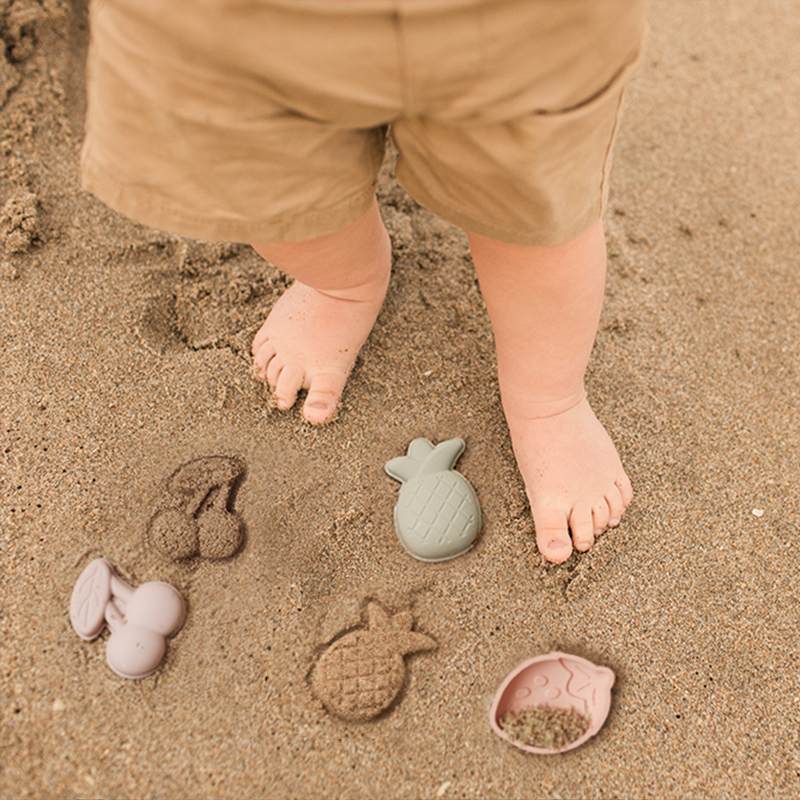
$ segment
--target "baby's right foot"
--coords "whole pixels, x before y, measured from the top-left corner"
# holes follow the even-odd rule
[[[360,350],[367,338],[380,311],[389,281],[391,255],[389,249],[384,263],[365,283],[350,288],[318,290],[296,280],[276,303],[252,343],[254,373],[259,379],[267,381],[275,397],[278,408],[286,410],[293,406],[301,389],[309,390],[303,406],[303,417],[311,423],[320,424],[331,420],[338,406],[342,392]]]

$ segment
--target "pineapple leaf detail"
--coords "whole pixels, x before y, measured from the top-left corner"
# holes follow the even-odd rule
[[[375,602],[370,602],[367,606],[367,621],[369,630],[378,631],[388,628],[391,623],[391,618],[384,608],[379,604]]]
[[[432,442],[426,438],[422,437],[418,437],[411,441],[407,449],[407,456],[421,463],[434,449],[434,446]]]
[[[391,477],[402,482],[410,480],[419,469],[420,463],[413,459],[407,456],[400,456],[394,458],[387,462],[384,468],[387,474]]]
[[[435,451],[434,445],[426,438],[420,437],[415,439],[409,444],[406,455],[391,459],[385,466],[385,471],[392,477],[402,482],[406,482],[419,472],[428,456]]]
[[[437,648],[438,644],[432,637],[417,631],[409,631],[404,633],[397,639],[397,649],[402,655],[406,655],[418,652],[433,650]]]
[[[454,465],[463,452],[465,447],[465,442],[459,438],[455,438],[439,443],[425,459],[420,471],[428,474],[437,472],[450,470]]]
[[[384,467],[385,471],[392,477],[402,482],[406,482],[419,473],[433,473],[441,471],[446,471],[452,468],[464,450],[465,444],[461,438],[455,438],[442,442],[435,446],[427,439],[421,437],[414,440],[409,444],[406,455],[393,458]]]
[[[413,626],[413,616],[410,611],[402,611],[395,614],[392,618],[392,623],[395,628],[399,630],[410,631]]]

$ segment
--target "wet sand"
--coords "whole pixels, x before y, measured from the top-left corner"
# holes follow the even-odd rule
[[[247,370],[249,339],[287,281],[244,246],[190,242],[134,225],[78,189],[77,156],[82,134],[85,19],[80,4],[71,15],[55,0],[11,4],[35,12],[17,36],[5,1],[6,62],[0,61],[0,206],[16,198],[24,211],[3,216],[0,260],[0,798],[519,798],[790,798],[800,787],[800,613],[800,414],[799,198],[800,16],[790,3],[652,3],[649,52],[630,92],[616,157],[608,229],[610,260],[608,298],[588,378],[590,397],[619,447],[637,494],[622,526],[561,567],[545,566],[536,552],[527,505],[498,402],[491,337],[463,234],[416,205],[393,180],[391,153],[384,164],[379,197],[395,248],[395,274],[388,301],[351,381],[339,420],[319,430],[271,409]],[[596,740],[564,756],[543,759],[517,751],[491,733],[486,716],[494,689],[519,660],[552,649],[567,650],[612,667],[617,673],[611,716]],[[103,554],[133,581],[168,579],[188,598],[189,617],[156,677],[123,682],[106,667],[103,642],[83,643],[68,626],[67,605],[73,581],[90,558]],[[480,495],[486,526],[475,550],[451,563],[423,565],[403,552],[391,527],[397,488],[382,466],[420,434],[435,440],[461,435],[468,444],[459,466]],[[406,610],[439,647],[407,657],[404,687],[392,710],[371,723],[349,724],[330,717],[307,683],[315,659],[338,633],[357,625],[370,597],[394,612]],[[232,560],[172,563],[145,535],[169,476],[182,464],[211,453],[237,456],[247,467],[233,504],[246,525],[247,544]]]

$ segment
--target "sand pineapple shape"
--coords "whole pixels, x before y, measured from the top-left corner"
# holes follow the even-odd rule
[[[391,615],[378,603],[370,602],[367,607],[367,626],[346,633],[332,643],[323,653],[315,665],[311,678],[311,689],[330,713],[347,721],[363,721],[373,718],[391,706],[403,686],[405,675],[404,655],[434,649],[438,645],[430,636],[412,630],[414,616],[408,611]]]
[[[401,543],[412,556],[424,561],[442,561],[456,557],[472,547],[481,529],[481,511],[476,493],[466,478],[452,468],[466,447],[462,439],[456,438],[442,442],[435,446],[426,438],[418,438],[411,441],[406,455],[392,459],[385,466],[386,473],[403,483],[394,512],[395,529]]]

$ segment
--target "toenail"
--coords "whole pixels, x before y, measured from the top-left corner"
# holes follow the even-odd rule
[[[327,404],[321,401],[317,401],[310,403],[309,406],[311,408],[322,410],[327,408]]]
[[[615,519],[610,519],[608,523],[609,527],[614,527],[620,524],[620,519],[618,518],[613,518]]]
[[[549,547],[554,548],[561,548],[566,547],[566,542],[558,539],[554,539],[549,542]]]

